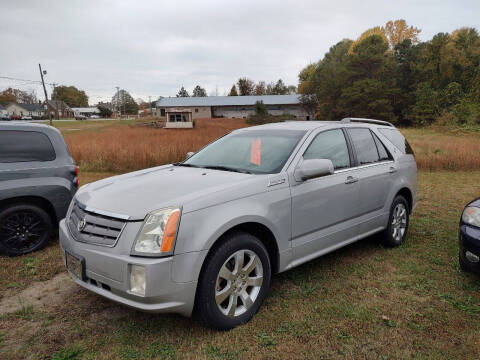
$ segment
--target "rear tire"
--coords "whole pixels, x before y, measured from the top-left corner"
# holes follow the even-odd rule
[[[397,195],[394,199],[391,206],[388,225],[386,229],[383,234],[382,241],[383,245],[390,247],[396,247],[402,244],[406,238],[408,230],[409,224],[409,217],[410,211],[408,203],[406,199],[402,195]]]
[[[50,216],[42,208],[30,204],[22,203],[9,206],[0,210],[0,251],[5,253],[10,256],[17,256],[41,249],[47,244],[51,237],[53,228],[52,222]]]
[[[197,308],[201,319],[206,326],[219,330],[228,330],[247,322],[257,313],[264,299],[270,285],[271,275],[271,265],[268,253],[264,245],[257,238],[250,234],[242,232],[236,232],[226,236],[223,243],[208,256],[198,284],[197,301]]]

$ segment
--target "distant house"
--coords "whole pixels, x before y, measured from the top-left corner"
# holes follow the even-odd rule
[[[48,110],[53,117],[58,118],[70,118],[74,117],[74,114],[72,110],[64,101],[60,100],[48,100],[46,103]]]
[[[100,110],[96,107],[77,107],[73,108],[72,106],[71,110],[73,111],[75,117],[77,117],[79,115],[83,115],[87,117],[89,117],[93,115],[100,115]]]
[[[169,97],[160,99],[156,104],[157,116],[165,118],[169,109],[175,108],[177,112],[179,110],[191,111],[193,119],[202,118],[220,117],[233,118],[245,118],[255,113],[255,102],[262,101],[271,115],[289,115],[294,119],[311,120],[311,115],[302,107],[299,94],[292,95],[272,95],[250,96],[221,96],[199,97]]]
[[[42,105],[38,103],[32,104],[10,103],[5,106],[6,111],[8,116],[24,116],[39,117],[43,117],[45,113],[45,109]]]
[[[0,104],[0,117],[3,117],[8,116],[8,113],[5,107]]]

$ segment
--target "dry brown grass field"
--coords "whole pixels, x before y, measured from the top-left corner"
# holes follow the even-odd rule
[[[410,128],[401,130],[408,140],[414,150],[418,167],[427,170],[461,170],[465,171],[472,170],[480,170],[480,131],[471,132],[457,129],[431,128]]]
[[[151,315],[132,310],[84,290],[70,280],[63,266],[57,238],[41,251],[15,258],[0,256],[0,359],[320,359],[480,359],[480,278],[460,271],[457,258],[458,246],[457,234],[459,218],[465,203],[480,195],[480,139],[479,132],[432,129],[402,129],[415,151],[420,168],[418,205],[411,219],[408,239],[403,246],[393,249],[382,248],[373,236],[274,277],[270,291],[262,308],[251,322],[228,332],[206,330],[195,318],[188,319],[175,315]],[[80,180],[82,184],[130,170],[181,160],[187,151],[194,151],[232,129],[245,126],[244,120],[213,119],[198,121],[196,130],[167,130],[132,127],[133,123],[87,124],[67,124],[61,127],[73,155],[81,167]]]
[[[117,124],[105,128],[82,131],[64,132],[65,138],[73,156],[83,171],[106,171],[125,172],[183,160],[188,151],[196,151],[213,140],[232,130],[246,126],[244,120],[238,119],[204,119],[196,121],[196,128],[192,130],[178,129],[159,129],[139,126],[135,124]]]
[[[126,172],[182,160],[188,151],[196,151],[213,140],[232,130],[247,126],[243,119],[201,119],[196,121],[197,126],[194,130],[174,129],[159,129],[137,126],[134,122],[106,124],[88,124],[81,128],[82,124],[78,125],[69,125],[76,131],[73,131],[64,125],[61,128],[73,156],[83,171],[112,172]],[[429,170],[480,170],[480,132],[469,132],[430,128],[428,129],[410,128],[401,130],[408,139],[414,150],[419,168]]]

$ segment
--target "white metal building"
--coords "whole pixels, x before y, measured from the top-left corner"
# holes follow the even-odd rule
[[[289,115],[294,119],[310,120],[311,117],[302,106],[299,99],[299,95],[273,95],[251,96],[221,96],[199,97],[173,97],[163,98],[158,101],[156,105],[157,117],[165,118],[169,109],[174,108],[178,110],[183,109],[187,111],[192,111],[192,119],[203,118],[221,117],[232,118],[245,118],[251,115],[255,114],[255,102],[262,101],[266,106],[270,115]]]

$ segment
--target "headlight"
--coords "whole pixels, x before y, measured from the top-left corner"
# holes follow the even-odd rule
[[[168,208],[154,211],[147,215],[135,241],[132,253],[139,255],[156,256],[171,255],[173,252],[174,245],[180,218],[180,208]]]
[[[476,207],[466,207],[462,215],[462,221],[466,223],[475,226],[480,227],[480,208]]]

